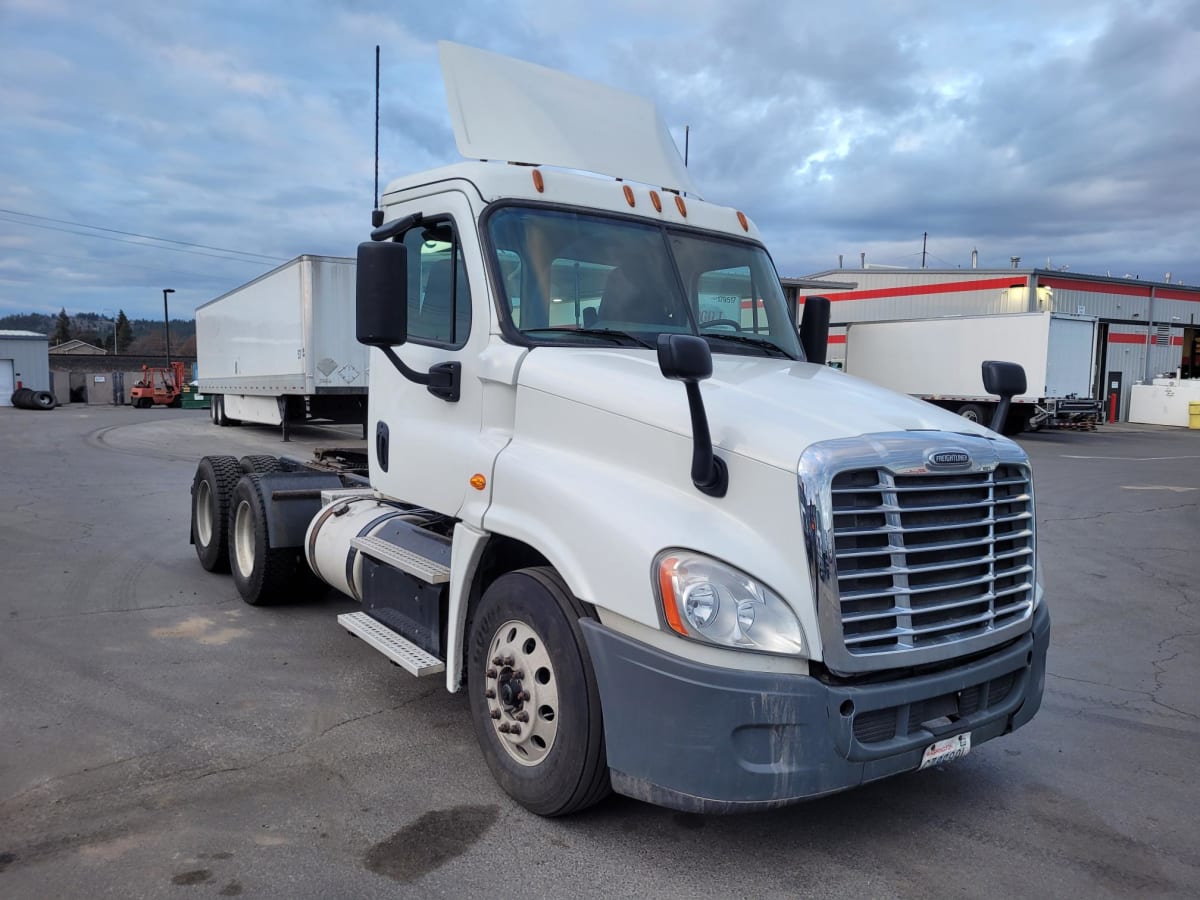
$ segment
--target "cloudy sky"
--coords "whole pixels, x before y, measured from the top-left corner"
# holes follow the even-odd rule
[[[526,59],[654,98],[682,149],[684,124],[691,126],[691,169],[706,198],[743,209],[758,222],[782,274],[801,275],[859,261],[919,266],[923,231],[927,232],[930,266],[967,266],[976,246],[983,266],[1006,266],[1010,256],[1080,272],[1200,281],[1200,0],[1117,2],[1011,0],[1004,4],[909,2],[804,3],[781,0],[521,0],[435,4],[288,1],[0,0],[0,312],[81,311],[161,316],[162,288],[173,287],[172,314],[178,316],[300,253],[350,255],[367,233],[373,200],[374,45],[382,45],[381,179],[457,160],[436,57],[436,40],[450,39]]]

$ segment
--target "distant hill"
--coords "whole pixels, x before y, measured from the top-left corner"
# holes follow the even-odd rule
[[[111,351],[113,345],[114,322],[111,318],[88,312],[69,314],[69,334],[71,339],[77,339]],[[162,320],[129,319],[131,339],[124,351],[133,354],[149,354],[162,353],[165,349]],[[57,316],[38,313],[25,313],[0,317],[0,330],[24,330],[45,334],[53,339],[56,330]],[[170,324],[171,352],[184,356],[195,355],[195,320],[171,319]]]

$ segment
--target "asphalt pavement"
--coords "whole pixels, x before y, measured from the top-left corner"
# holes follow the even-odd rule
[[[617,797],[568,820],[539,820],[516,805],[493,783],[475,742],[464,696],[446,694],[441,678],[415,680],[336,626],[335,616],[355,606],[332,592],[277,608],[244,606],[229,578],[203,572],[188,541],[190,483],[197,460],[205,453],[309,453],[312,447],[354,442],[361,433],[304,427],[285,445],[274,428],[214,428],[206,411],[69,406],[45,413],[0,408],[0,896],[7,898],[313,897],[661,898],[854,897],[1179,897],[1200,895],[1200,765],[1200,432],[1132,426],[1022,437],[1034,464],[1042,557],[1053,624],[1046,697],[1041,713],[1023,730],[976,748],[962,761],[772,813],[727,817],[685,815]]]

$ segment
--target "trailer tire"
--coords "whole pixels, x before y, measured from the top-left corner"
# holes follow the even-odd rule
[[[577,812],[602,800],[610,791],[599,693],[579,619],[590,616],[583,603],[573,596],[559,575],[549,567],[520,569],[500,576],[487,588],[473,616],[468,639],[468,690],[473,724],[483,755],[496,781],[517,802],[539,816],[560,816]]]
[[[988,424],[986,413],[983,407],[980,404],[968,403],[960,406],[957,410],[957,414],[969,421],[984,425]]]
[[[301,572],[307,569],[301,559],[302,547],[274,548],[270,546],[266,505],[261,483],[261,475],[243,474],[236,485],[229,503],[228,550],[231,571],[236,587],[246,603],[253,606],[267,605],[289,599],[295,594]]]
[[[214,423],[221,427],[226,427],[240,424],[238,420],[231,419],[226,415],[224,399],[223,395],[213,395],[211,402],[212,411],[212,415]]]
[[[236,457],[231,456],[204,456],[198,464],[191,490],[191,533],[198,557],[204,570],[225,573],[230,571],[227,534],[229,500],[241,474]]]
[[[280,471],[281,467],[279,459],[273,456],[256,454],[242,457],[239,461],[240,471],[245,474],[266,474]]]

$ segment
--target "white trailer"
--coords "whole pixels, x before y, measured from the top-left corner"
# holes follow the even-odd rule
[[[356,340],[354,302],[356,260],[349,258],[303,255],[197,308],[196,315],[199,392],[213,397],[210,406],[213,424],[226,425],[244,421],[281,426],[286,441],[290,426],[311,419],[366,423],[369,350]]]
[[[243,600],[255,607],[311,590],[313,574],[361,605],[335,618],[344,629],[415,677],[440,677],[449,692],[465,691],[481,754],[504,790],[534,813],[559,816],[595,804],[609,791],[692,812],[731,812],[774,807],[954,760],[1026,724],[1041,705],[1050,622],[1039,578],[1030,463],[1018,444],[933,406],[832,371],[824,365],[829,301],[808,300],[799,335],[755,223],[743,213],[702,199],[653,106],[639,98],[482,51],[443,43],[441,53],[458,147],[474,160],[401,178],[389,184],[358,254],[357,336],[372,347],[371,435],[361,472],[273,457],[204,456],[192,486],[192,539],[205,569],[230,572]],[[991,386],[1010,398],[1019,379],[1001,371]]]
[[[1096,341],[1096,318],[1047,312],[1002,315],[952,317],[856,323],[846,326],[845,370],[848,374],[923,399],[975,422],[990,423],[996,400],[985,392],[981,374],[981,362],[998,358],[1021,364],[1026,372],[1027,392],[1014,398],[1004,426],[1005,434],[1048,425],[1093,426],[1102,414],[1102,402],[1092,398]]]

